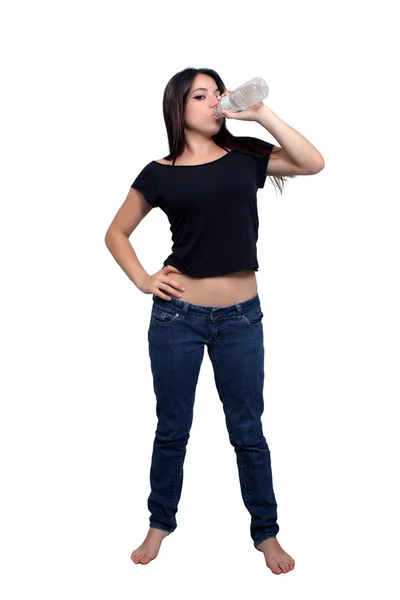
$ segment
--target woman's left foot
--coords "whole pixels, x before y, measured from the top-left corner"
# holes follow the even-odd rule
[[[264,553],[265,560],[267,565],[274,574],[286,573],[294,569],[295,563],[293,558],[283,550],[276,538],[268,538],[259,544],[256,549]]]

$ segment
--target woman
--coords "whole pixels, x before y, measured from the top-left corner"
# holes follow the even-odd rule
[[[183,464],[192,421],[196,386],[206,344],[213,367],[217,390],[223,405],[230,441],[235,450],[243,501],[251,516],[250,532],[255,548],[263,552],[268,566],[274,574],[286,573],[294,568],[294,559],[283,550],[278,541],[277,505],[273,489],[270,454],[262,429],[264,358],[262,313],[255,272],[258,268],[256,245],[258,234],[257,189],[263,187],[267,174],[284,183],[284,178],[317,173],[325,166],[322,156],[308,140],[281,120],[262,102],[240,112],[224,111],[224,117],[216,118],[214,110],[221,97],[229,93],[218,74],[210,69],[187,68],[171,78],[164,91],[163,108],[171,154],[147,164],[135,179],[126,198],[106,233],[106,245],[123,270],[143,293],[152,295],[153,303],[148,333],[149,351],[156,398],[158,423],[154,443],[150,475],[151,491],[148,501],[150,528],[144,541],[130,556],[135,563],[147,564],[157,556],[162,540],[176,528],[176,515],[183,482]],[[171,225],[173,248],[162,269],[151,276],[143,269],[128,239],[139,223],[156,206],[165,212]],[[281,143],[280,147],[257,138],[233,136],[226,128],[225,118],[258,122]]]

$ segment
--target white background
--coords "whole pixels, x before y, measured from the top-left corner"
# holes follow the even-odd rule
[[[3,598],[81,599],[170,598],[174,600],[196,597],[315,599],[398,597],[397,566],[399,530],[398,460],[399,350],[399,134],[396,47],[397,25],[389,3],[334,2],[168,3],[80,2],[5,2],[1,10],[2,89],[1,162],[2,351],[1,404],[1,590]],[[293,572],[274,576],[250,539],[250,517],[241,498],[235,453],[229,441],[207,351],[201,369],[175,532],[164,540],[157,558],[147,565],[135,565],[129,557],[148,532],[149,469],[157,416],[146,336],[153,298],[139,291],[114,261],[104,242],[104,234],[140,170],[150,161],[169,153],[162,111],[162,93],[173,74],[189,66],[215,68],[229,90],[258,75],[266,80],[271,90],[265,102],[281,119],[302,133],[323,155],[326,167],[318,174],[287,181],[282,197],[268,181],[259,193],[258,287],[263,309],[266,360],[264,430],[271,452],[281,546],[297,561]],[[169,224],[163,211],[154,209],[129,238],[148,274],[158,271],[171,251]],[[252,135],[280,145],[260,124],[227,120],[228,129],[235,135]]]

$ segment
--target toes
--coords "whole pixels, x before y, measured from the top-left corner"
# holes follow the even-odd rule
[[[277,574],[281,574],[283,571],[284,573],[282,565],[277,561],[276,561],[273,566],[270,567],[273,573]]]
[[[131,558],[135,564],[138,564],[140,561],[141,556],[140,552],[136,550],[132,553]]]

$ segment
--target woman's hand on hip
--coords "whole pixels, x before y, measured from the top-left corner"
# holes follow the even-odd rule
[[[171,300],[170,295],[172,295],[179,298],[185,289],[181,284],[170,276],[170,273],[182,273],[178,269],[171,265],[167,265],[152,275],[148,275],[143,279],[140,282],[137,286],[143,293],[149,294],[153,294],[165,300]]]

